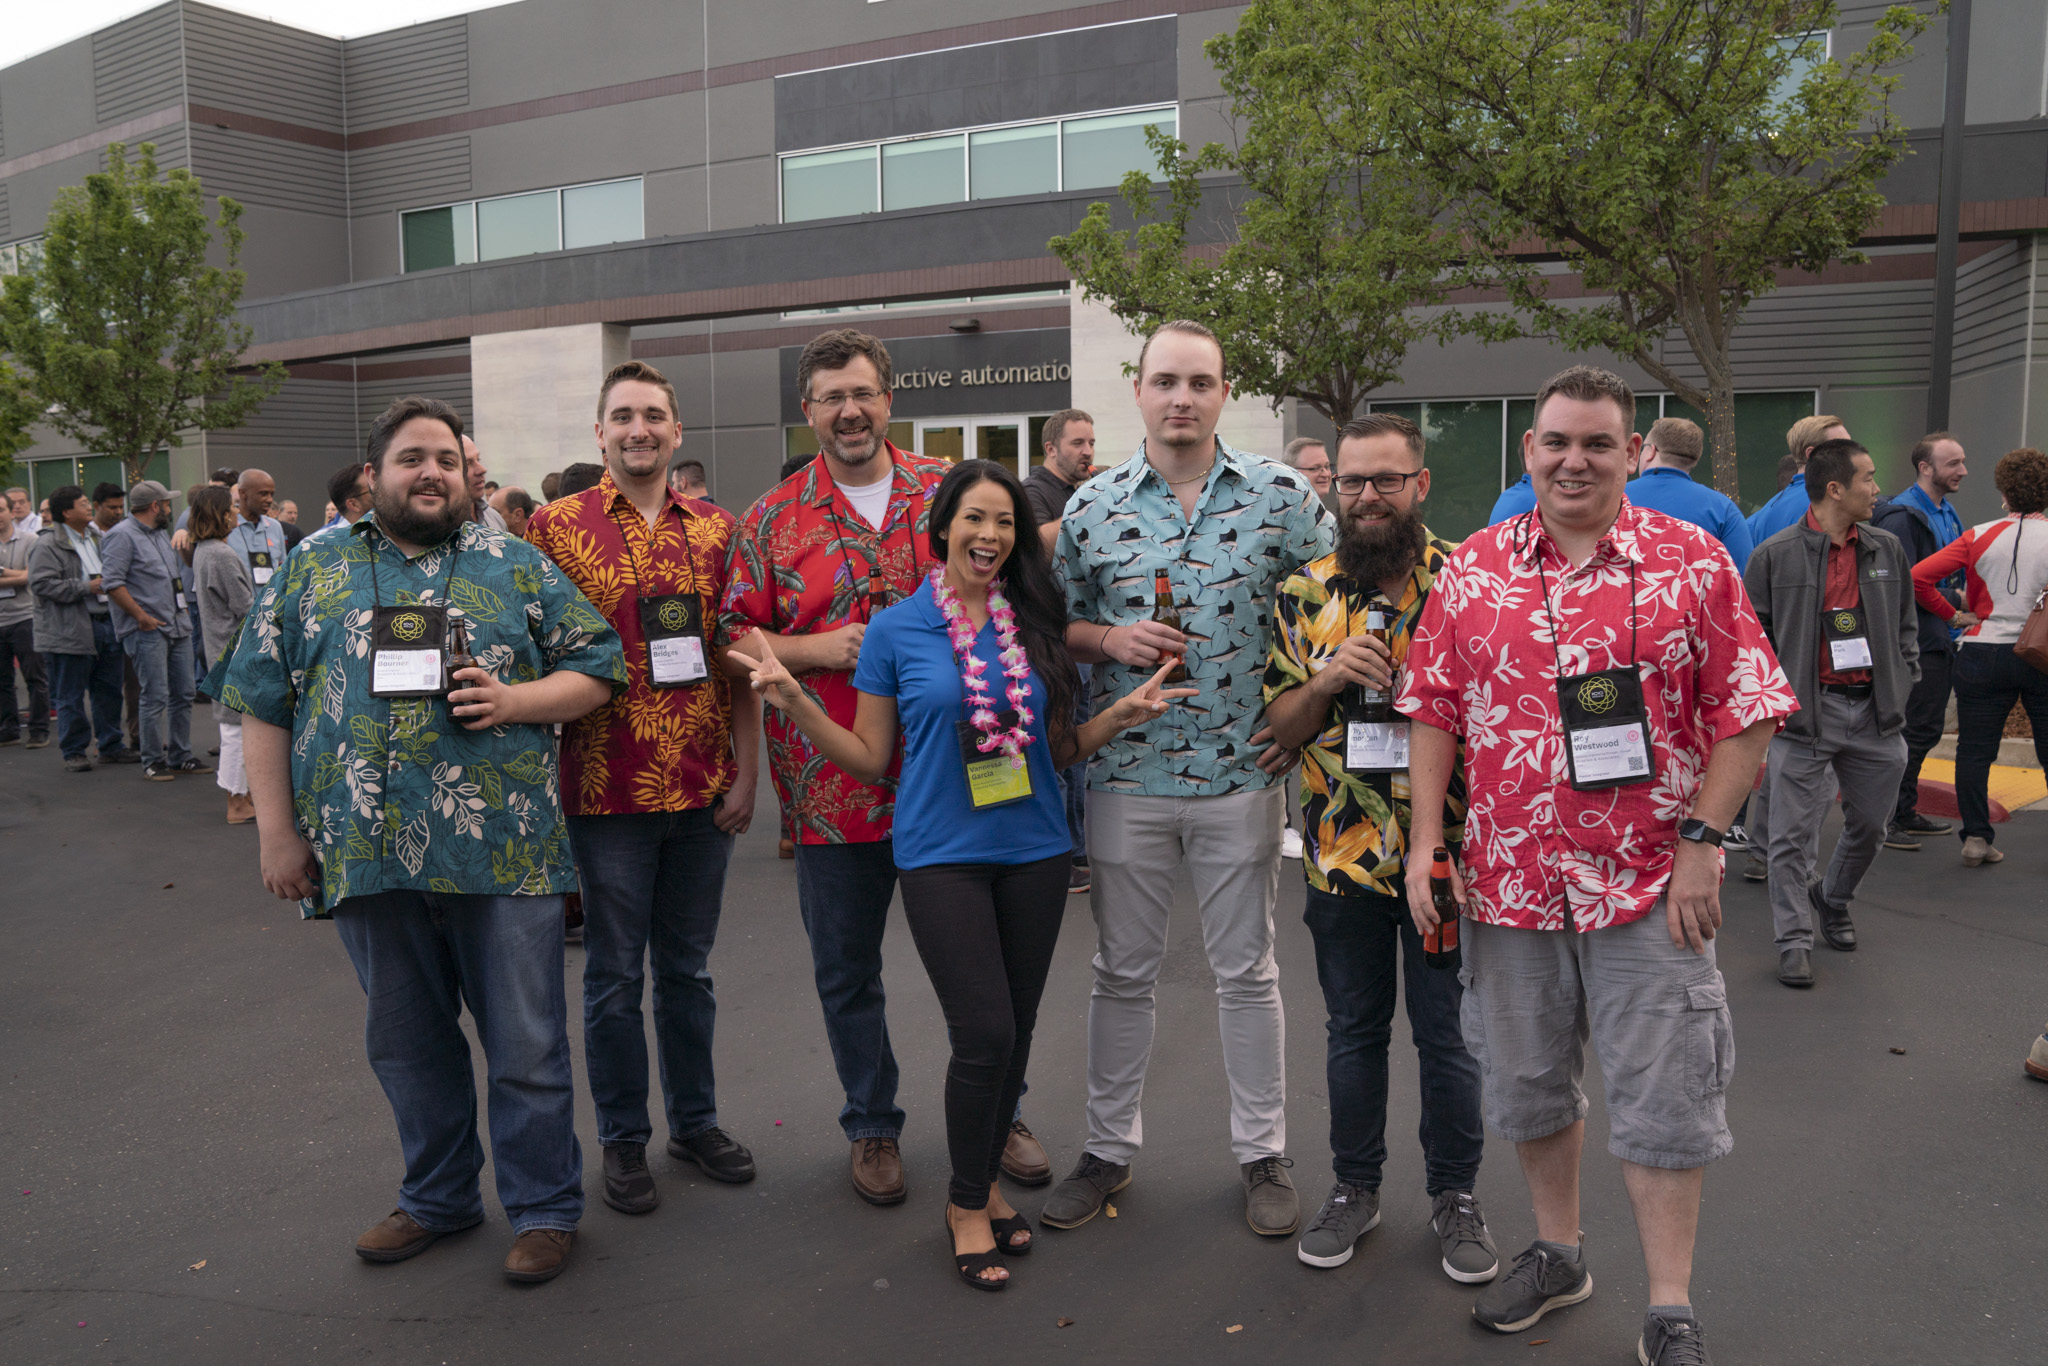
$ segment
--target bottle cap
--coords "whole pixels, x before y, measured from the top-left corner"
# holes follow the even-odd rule
[[[1433,849],[1432,860],[1432,875],[1448,876],[1450,870],[1449,855],[1447,848],[1438,846]]]

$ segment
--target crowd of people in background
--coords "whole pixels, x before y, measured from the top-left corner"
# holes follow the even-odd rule
[[[1509,1334],[1593,1292],[1578,1226],[1586,1044],[1600,1057],[1610,1141],[1634,1205],[1650,1290],[1638,1355],[1646,1364],[1707,1360],[1689,1280],[1705,1167],[1728,1152],[1733,1030],[1715,951],[1724,850],[1769,886],[1780,982],[1811,987],[1814,943],[1855,951],[1851,906],[1877,857],[1954,829],[1920,809],[1920,776],[1954,696],[1962,864],[1999,863],[1987,778],[2016,703],[2048,762],[2048,676],[2014,649],[2048,586],[2048,453],[2021,448],[1996,462],[2003,516],[1967,529],[1950,501],[1969,474],[1958,438],[1936,431],[1911,448],[1914,483],[1884,499],[1872,454],[1828,414],[1792,426],[1780,491],[1752,515],[1697,479],[1705,435],[1676,416],[1637,431],[1635,394],[1612,373],[1576,365],[1546,383],[1490,526],[1455,544],[1427,526],[1427,433],[1402,416],[1374,412],[1267,458],[1216,436],[1229,386],[1215,335],[1175,321],[1147,337],[1132,386],[1146,438],[1132,458],[1098,469],[1092,416],[1054,413],[1030,470],[922,457],[889,441],[893,363],[874,336],[837,329],[804,348],[795,383],[817,448],[739,515],[713,501],[702,461],[683,457],[675,388],[643,361],[615,366],[596,393],[593,455],[525,488],[497,484],[455,410],[430,398],[399,399],[372,425],[365,460],[336,470],[313,532],[264,470],[217,470],[184,501],[152,479],[0,505],[0,744],[59,744],[67,770],[134,762],[151,781],[215,772],[231,824],[255,824],[264,885],[336,926],[368,997],[367,1051],[398,1123],[404,1167],[396,1208],[355,1243],[365,1261],[397,1262],[484,1218],[464,1005],[486,1052],[497,1193],[516,1233],[505,1274],[536,1283],[567,1266],[584,1203],[563,985],[565,927],[581,922],[584,1065],[598,1120],[604,1202],[632,1216],[655,1211],[653,1076],[670,1154],[721,1183],[753,1180],[757,1164],[717,1109],[711,960],[734,840],[751,826],[764,747],[836,1075],[853,1191],[876,1206],[908,1197],[882,971],[884,928],[896,892],[948,1026],[946,1232],[960,1279],[999,1292],[1038,1239],[1003,1184],[1049,1185],[1053,1167],[1022,1115],[1034,1028],[1069,895],[1087,893],[1095,927],[1083,1153],[1037,1214],[1040,1227],[1077,1230],[1134,1180],[1175,878],[1188,876],[1216,989],[1231,1149],[1249,1226],[1322,1270],[1342,1266],[1380,1219],[1392,1015],[1402,995],[1421,1064],[1423,1176],[1443,1273],[1479,1291],[1474,1317]],[[1274,912],[1284,862],[1300,859],[1326,1024],[1333,1187],[1306,1219],[1292,1182]],[[1536,1232],[1506,1271],[1474,1191],[1488,1126],[1517,1149]],[[217,766],[191,750],[195,689],[218,722]],[[1839,790],[1843,828],[1823,866],[1821,822]],[[653,1059],[640,1002],[653,976]],[[2048,1036],[2026,1066],[2048,1080]]]

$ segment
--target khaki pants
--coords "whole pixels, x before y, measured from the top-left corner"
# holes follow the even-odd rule
[[[1140,1100],[1155,1029],[1154,989],[1164,959],[1176,873],[1184,863],[1193,881],[1209,964],[1215,976],[1223,1059],[1231,1098],[1231,1147],[1239,1164],[1285,1152],[1284,1019],[1274,950],[1273,910],[1277,896],[1283,788],[1277,785],[1222,797],[1139,796],[1095,789],[1088,792],[1087,823],[1092,876],[1091,906],[1099,934],[1089,1015],[1089,1152],[1110,1162],[1129,1164],[1143,1143]]]

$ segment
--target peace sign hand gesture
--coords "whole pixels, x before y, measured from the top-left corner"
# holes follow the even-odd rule
[[[777,657],[764,634],[759,638],[762,655],[751,671],[751,686],[763,699],[787,712],[793,712],[803,698],[801,687]]]
[[[1163,688],[1164,677],[1181,662],[1177,656],[1170,656],[1144,684],[1113,703],[1105,714],[1113,720],[1117,730],[1133,727],[1156,718],[1165,712],[1173,701],[1198,695],[1199,689],[1191,687],[1168,689]]]

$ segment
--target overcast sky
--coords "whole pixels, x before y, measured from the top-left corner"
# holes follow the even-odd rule
[[[348,0],[348,4],[329,0],[206,0],[219,7],[272,19],[292,26],[343,38],[386,30],[429,19],[491,7],[512,0]],[[71,0],[67,3],[34,3],[30,0],[7,0],[8,19],[0,25],[0,68],[90,33],[115,21],[154,7],[162,0]]]

